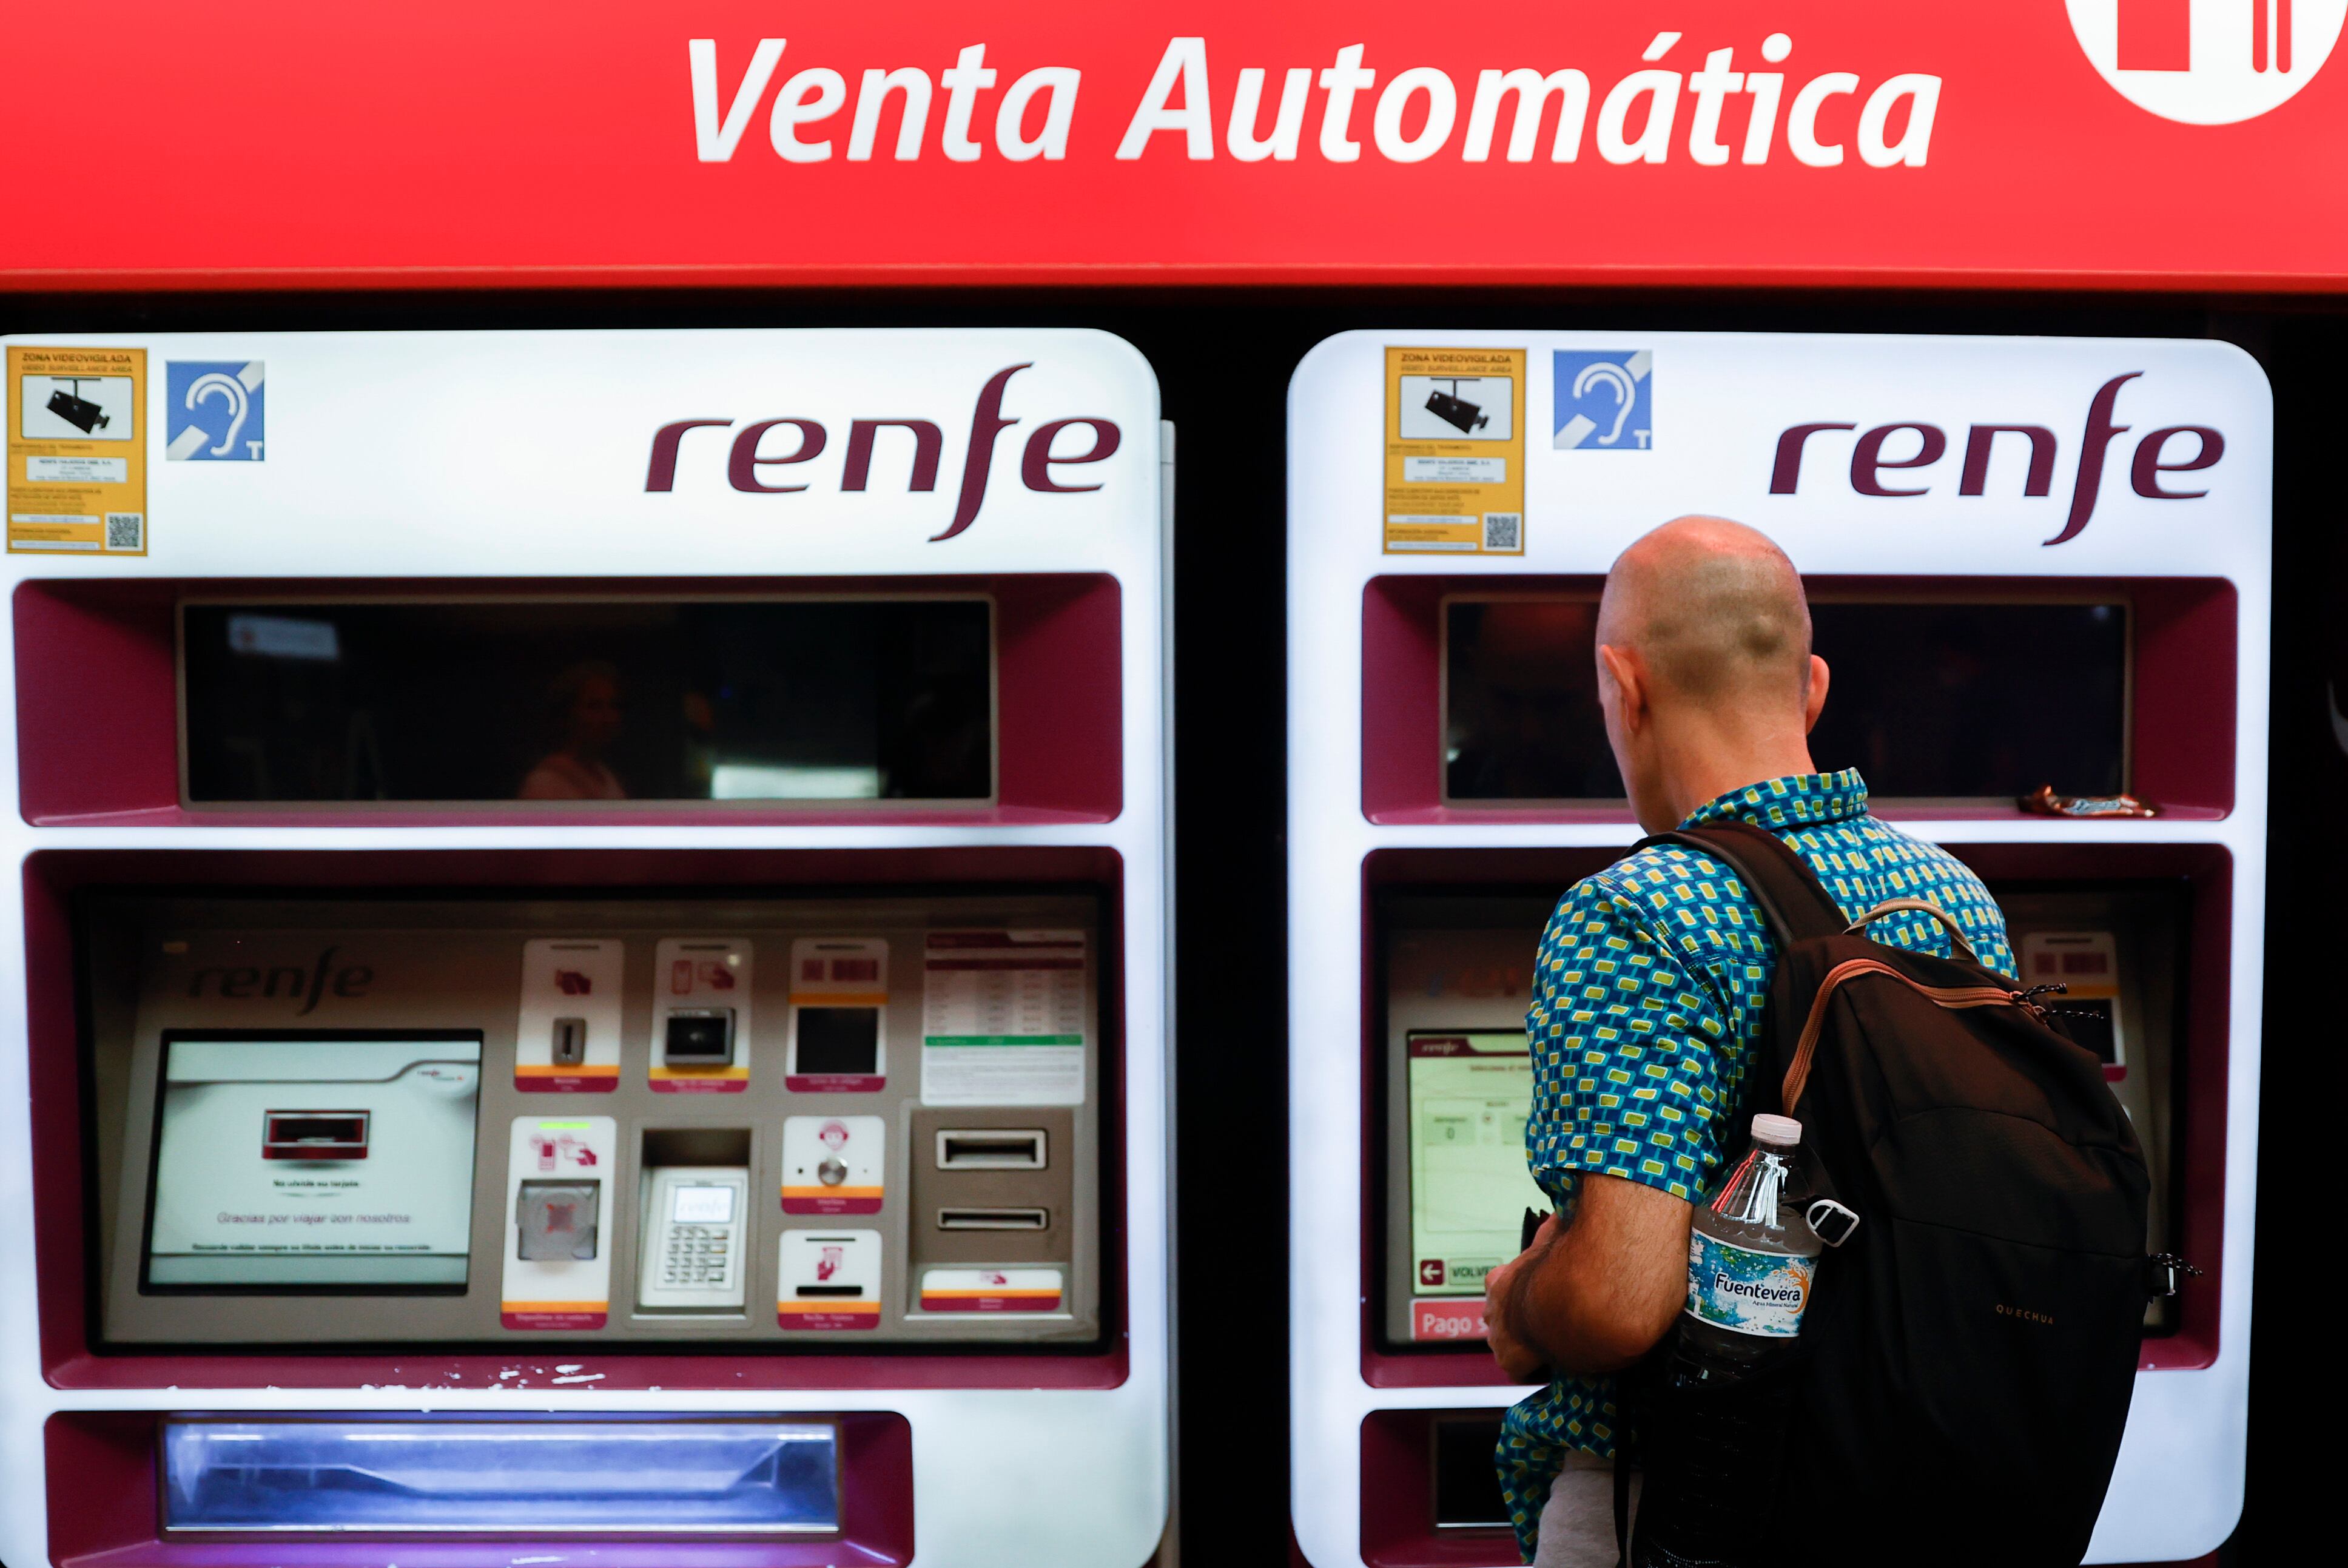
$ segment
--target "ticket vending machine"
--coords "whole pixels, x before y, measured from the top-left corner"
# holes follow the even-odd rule
[[[25,963],[0,1066],[8,1274],[0,1292],[0,1560],[180,1565],[265,1542],[273,1562],[504,1563],[591,1554],[718,1565],[1143,1563],[1169,1510],[1164,669],[1167,446],[1149,366],[1122,341],[1081,330],[182,335],[8,341],[10,458],[120,524],[11,554],[13,853],[21,887],[0,946]],[[80,382],[108,423],[69,438],[40,422],[55,377],[87,361],[119,373]]]
[[[1518,1398],[1483,1345],[1482,1276],[1518,1249],[1522,1213],[1543,1202],[1522,1154],[1531,1078],[1523,1026],[1536,941],[1560,893],[1637,838],[1601,728],[1592,654],[1597,596],[1613,556],[1650,527],[1691,511],[1727,515],[1771,533],[1805,573],[1832,691],[1812,748],[1821,768],[1859,767],[1878,813],[1947,847],[1980,872],[2006,910],[2023,981],[2058,984],[2140,1137],[2153,1172],[2152,1241],[2206,1270],[2178,1299],[2149,1306],[2129,1429],[2089,1560],[2131,1563],[2200,1557],[2230,1533],[2242,1499],[2267,797],[2271,395],[2253,361],[2224,344],[2190,341],[1406,331],[1345,333],[1312,352],[1292,383],[1289,495],[1292,1521],[1302,1555],[1319,1568],[1515,1563],[1490,1460],[1501,1409]]]

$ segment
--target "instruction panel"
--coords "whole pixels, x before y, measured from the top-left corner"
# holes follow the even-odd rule
[[[1524,553],[1524,396],[1528,355],[1524,349],[1388,347],[1386,351],[1386,410],[1384,544],[1385,553]]]
[[[922,1099],[930,1105],[1079,1105],[1085,1099],[1086,934],[1074,930],[932,931],[925,943]]]
[[[11,346],[6,350],[8,552],[140,555],[147,553],[145,446],[142,420],[147,351],[134,348],[80,348]]]

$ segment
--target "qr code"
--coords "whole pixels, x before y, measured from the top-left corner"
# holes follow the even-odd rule
[[[143,548],[143,513],[107,513],[105,517],[105,549],[111,551],[138,551]]]
[[[1514,551],[1521,549],[1521,512],[1488,513],[1483,516],[1484,530],[1483,549],[1489,551]]]

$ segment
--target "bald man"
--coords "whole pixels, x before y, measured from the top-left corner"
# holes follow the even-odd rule
[[[1550,1382],[1509,1411],[1497,1460],[1524,1555],[1542,1568],[1600,1568],[1616,1562],[1610,1471],[1617,1421],[1611,1377],[1661,1342],[1684,1304],[1691,1217],[1743,1132],[1735,1113],[1756,1060],[1776,955],[1764,915],[1724,862],[1687,847],[1654,846],[1636,852],[1569,890],[1543,934],[1528,1023],[1535,1085],[1526,1142],[1534,1177],[1557,1204],[1529,1250],[1487,1278],[1491,1348],[1512,1380]],[[1663,525],[1631,545],[1610,570],[1598,617],[1596,661],[1607,734],[1638,821],[1647,833],[1738,820],[1775,832],[1803,857],[1852,918],[1893,897],[1926,898],[1957,918],[1982,963],[2008,975],[2014,967],[2001,913],[1976,877],[1952,857],[1873,818],[1858,772],[1818,773],[1807,739],[1828,696],[1829,669],[1812,651],[1807,603],[1795,566],[1764,534],[1726,520],[1691,516]],[[1948,937],[1931,917],[1909,913],[1871,927],[1879,941],[1947,955]]]

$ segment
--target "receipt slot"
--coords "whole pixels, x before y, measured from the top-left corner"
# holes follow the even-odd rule
[[[1081,1568],[1149,1561],[1169,1518],[1165,439],[1149,369],[1126,345],[1091,332],[141,335],[145,364],[266,363],[283,438],[220,486],[149,449],[149,553],[127,574],[9,555],[16,723],[0,728],[19,901],[0,908],[0,945],[29,954],[24,1093],[0,1097],[0,1153],[33,1200],[0,1216],[0,1242],[29,1266],[0,1282],[0,1561],[159,1564],[263,1531],[280,1552],[333,1558],[426,1531],[444,1568],[612,1551],[911,1568]]]
[[[1538,1063],[1523,1029],[1542,925],[1568,886],[1616,860],[1638,836],[1607,741],[1592,649],[1605,571],[1632,540],[1675,515],[1724,514],[1768,532],[1806,574],[1815,647],[1834,676],[1810,748],[1821,769],[1858,768],[1875,813],[1966,860],[2006,910],[2020,984],[2046,985],[2133,1123],[2153,1177],[2148,1240],[2206,1271],[2147,1313],[2130,1422],[2088,1561],[2131,1563],[2202,1557],[2232,1532],[2242,1496],[2267,841],[2271,397],[2253,362],[2213,342],[1421,331],[1344,334],[1313,351],[1291,385],[1288,669],[1292,1526],[1314,1568],[1515,1563],[1519,1546],[1488,1481],[1488,1455],[1512,1388],[1485,1345],[1483,1280],[1516,1250],[1524,1210],[1547,1206],[1522,1155]],[[2225,442],[2187,500],[2126,481],[2144,441],[2191,427]],[[2094,493],[2031,481],[2024,459],[2092,471],[2069,433],[2114,401],[2130,429]],[[1576,388],[1593,367],[1638,366],[1641,445],[1608,449]],[[1427,375],[1468,365],[1485,380],[1475,401],[1514,420],[1472,432],[1427,411]],[[2044,815],[2047,797],[2147,803],[2150,815]],[[1384,474],[1384,526],[1362,511],[1369,475]]]

